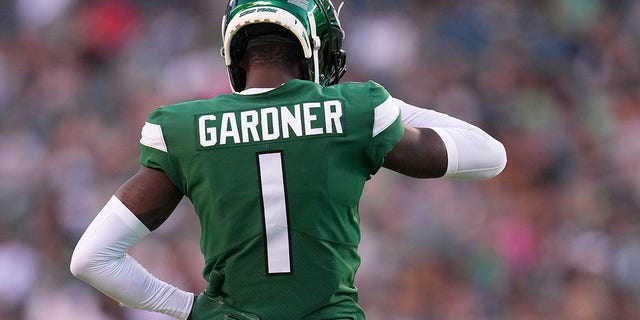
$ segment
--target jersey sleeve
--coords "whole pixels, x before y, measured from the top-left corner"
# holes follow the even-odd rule
[[[140,151],[139,162],[144,166],[163,171],[180,191],[185,192],[181,186],[179,177],[172,163],[166,141],[162,120],[163,108],[158,108],[149,115],[146,120],[141,132],[141,137],[139,143]]]
[[[404,133],[404,127],[402,121],[399,107],[395,101],[383,87],[374,82],[369,82],[370,90],[371,103],[374,110],[374,117],[371,141],[366,151],[370,164],[372,174],[375,174],[383,164],[385,157],[399,141]]]

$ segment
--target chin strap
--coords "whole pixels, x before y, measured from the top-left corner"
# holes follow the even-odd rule
[[[337,10],[337,14],[338,18],[339,18],[341,11],[345,3],[346,2],[342,1],[339,6]]]

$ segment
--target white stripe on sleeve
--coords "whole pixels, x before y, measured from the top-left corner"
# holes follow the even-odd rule
[[[142,129],[140,143],[143,145],[165,152],[167,152],[167,147],[163,135],[162,129],[160,125],[154,124],[146,122]]]
[[[374,123],[373,132],[372,136],[375,137],[390,126],[398,117],[400,114],[400,110],[393,98],[389,97],[385,102],[375,108],[375,116]]]

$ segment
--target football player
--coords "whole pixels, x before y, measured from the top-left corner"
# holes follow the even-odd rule
[[[435,111],[411,106],[393,97],[381,86],[373,82],[339,84],[345,70],[346,53],[341,49],[344,34],[334,7],[329,0],[234,0],[229,3],[223,21],[223,54],[234,93],[207,100],[191,101],[158,108],[150,114],[143,128],[140,143],[141,170],[120,187],[86,230],[75,248],[70,266],[73,274],[126,306],[168,314],[178,319],[261,319],[265,320],[334,319],[364,319],[354,280],[360,261],[357,250],[360,239],[358,205],[365,182],[382,167],[413,177],[486,179],[497,175],[506,165],[506,154],[502,144],[475,126]],[[164,222],[185,195],[192,202],[201,224],[201,249],[205,258],[204,274],[209,288],[197,295],[181,290],[153,276],[127,253],[128,249]]]

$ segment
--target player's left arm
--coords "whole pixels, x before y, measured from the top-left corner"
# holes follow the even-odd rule
[[[421,108],[408,104],[401,100],[392,98],[400,109],[403,123],[407,126],[420,129],[418,131],[410,130],[414,135],[413,142],[422,142],[434,139],[434,134],[442,140],[440,144],[431,141],[430,144],[438,147],[443,144],[446,151],[446,170],[443,175],[445,178],[464,179],[487,179],[496,176],[505,168],[507,160],[506,150],[503,144],[483,130],[467,122],[433,110]]]
[[[183,196],[164,173],[158,170],[143,167],[140,171],[118,189],[115,195],[111,198],[86,230],[74,250],[70,266],[71,272],[77,277],[124,305],[134,308],[163,313],[184,320],[189,316],[194,298],[193,294],[179,289],[155,277],[127,253],[128,249],[163,223],[171,214]]]

